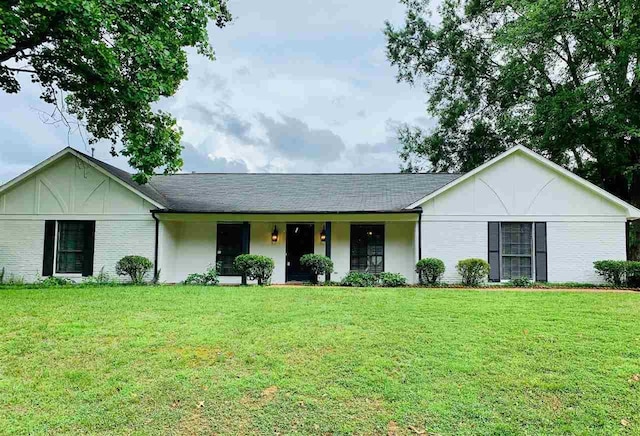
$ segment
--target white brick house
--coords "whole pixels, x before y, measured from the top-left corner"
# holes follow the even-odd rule
[[[523,147],[515,147],[466,174],[186,174],[153,177],[148,185],[136,185],[130,174],[68,147],[0,188],[0,266],[10,275],[32,280],[39,276],[58,275],[79,278],[102,270],[113,273],[116,260],[131,253],[151,258],[165,282],[179,282],[192,272],[201,272],[209,265],[220,263],[225,282],[240,282],[230,266],[235,255],[245,252],[267,255],[275,260],[274,283],[308,279],[298,262],[302,254],[312,252],[329,255],[336,264],[332,280],[340,280],[349,270],[399,272],[415,283],[414,265],[419,258],[438,257],[446,264],[445,281],[460,281],[454,266],[461,259],[473,257],[485,259],[492,265],[490,280],[499,281],[526,275],[534,280],[557,282],[598,282],[592,262],[601,259],[626,259],[626,222],[640,218],[640,210]]]

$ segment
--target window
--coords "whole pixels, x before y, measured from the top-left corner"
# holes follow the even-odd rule
[[[217,229],[217,255],[216,262],[218,266],[220,275],[227,276],[238,275],[235,271],[233,267],[234,260],[238,255],[243,254],[243,224],[218,224]]]
[[[521,277],[533,278],[532,273],[533,243],[532,223],[501,223],[501,251],[502,279],[509,280]]]
[[[384,271],[384,225],[351,225],[351,231],[350,270],[355,271],[377,273]]]
[[[93,238],[93,232],[91,228],[91,223],[83,221],[59,221],[57,224],[58,231],[56,257],[56,272],[73,274],[78,273],[83,273],[87,262],[93,262],[89,258],[92,254],[91,246],[93,242],[89,240],[89,233]]]

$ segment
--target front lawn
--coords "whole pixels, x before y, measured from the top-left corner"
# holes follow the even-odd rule
[[[640,433],[640,293],[519,292],[405,289],[281,288],[206,288],[177,286],[17,290],[0,290],[0,430],[9,433],[209,434],[214,433],[381,433],[414,434],[426,431],[440,434],[517,433]]]

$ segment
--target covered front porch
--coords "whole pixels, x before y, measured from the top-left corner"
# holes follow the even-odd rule
[[[339,281],[351,270],[374,272],[386,271],[403,274],[411,284],[418,280],[413,269],[419,257],[419,210],[389,213],[265,214],[201,213],[155,213],[158,226],[157,249],[157,266],[160,271],[160,279],[165,282],[176,283],[184,280],[188,274],[203,272],[208,266],[218,264],[221,272],[221,284],[240,284],[242,279],[232,271],[232,261],[238,254],[247,253],[264,255],[272,258],[276,264],[271,282],[280,283],[305,281],[309,279],[308,273],[299,266],[299,259],[303,254],[312,253],[327,255],[334,261],[334,271],[329,278],[333,281]]]

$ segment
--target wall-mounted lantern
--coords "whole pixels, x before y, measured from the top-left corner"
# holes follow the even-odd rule
[[[324,225],[320,233],[320,239],[323,244],[326,240],[326,231]]]
[[[277,226],[274,226],[274,228],[272,232],[271,237],[272,243],[276,243],[278,240],[278,231]]]

